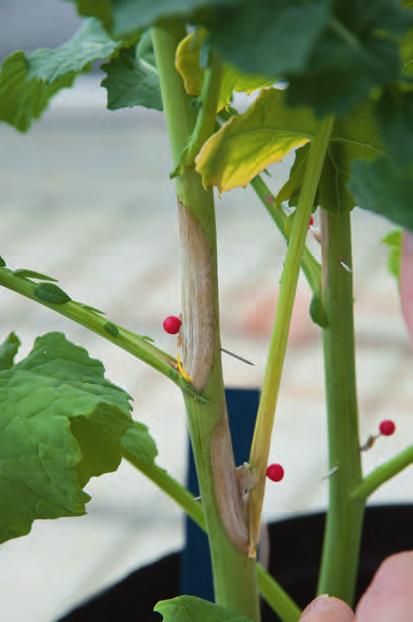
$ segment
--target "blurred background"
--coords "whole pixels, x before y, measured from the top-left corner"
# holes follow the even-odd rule
[[[175,354],[176,338],[162,334],[162,318],[179,312],[180,286],[179,246],[173,183],[167,178],[172,166],[162,114],[142,109],[114,112],[105,111],[105,91],[99,86],[102,76],[97,72],[79,79],[74,90],[59,94],[44,118],[26,136],[0,124],[0,253],[11,267],[39,270],[55,276],[72,297],[105,310],[111,319],[135,331],[152,336],[160,346]],[[85,517],[37,522],[29,535],[0,546],[0,619],[9,622],[52,622],[75,604],[141,565],[183,545],[182,514],[168,499],[125,463],[116,473],[91,481],[86,490],[93,496]],[[379,443],[364,456],[367,471],[403,447],[413,434],[413,357],[400,313],[397,288],[386,268],[386,249],[380,240],[391,228],[384,220],[354,210],[355,299],[361,439],[365,439],[382,418],[395,418],[400,433]],[[251,190],[237,190],[217,199],[223,346],[256,362],[252,368],[226,356],[224,363],[226,384],[233,387],[260,387],[284,250],[283,241]],[[310,293],[303,279],[299,287],[272,448],[272,458],[285,466],[286,476],[282,484],[267,487],[265,518],[270,520],[326,507],[326,485],[322,478],[326,471],[325,413],[320,332],[307,316]],[[174,386],[124,352],[44,308],[5,290],[0,291],[1,340],[14,329],[23,341],[21,356],[31,348],[34,336],[58,329],[104,362],[108,378],[126,389],[135,399],[134,417],[148,424],[159,448],[159,462],[181,481],[185,480],[187,435],[182,400]],[[70,4],[56,0],[2,0],[0,7],[0,57],[16,49],[30,50],[59,44],[73,33],[79,23]],[[412,500],[411,471],[406,471],[374,496],[374,502]],[[282,184],[292,160],[273,167],[268,182],[274,190]],[[317,244],[309,233],[309,243],[317,254]]]

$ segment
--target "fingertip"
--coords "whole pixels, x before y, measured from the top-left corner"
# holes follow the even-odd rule
[[[364,622],[373,619],[377,622],[392,620],[397,620],[401,622],[411,622],[413,607],[413,593],[411,587],[413,583],[413,551],[407,551],[393,555],[384,560],[377,571],[369,587],[359,602],[357,609],[357,621]]]
[[[354,618],[354,614],[348,605],[339,599],[325,595],[321,595],[309,604],[303,612],[300,622],[353,622]]]

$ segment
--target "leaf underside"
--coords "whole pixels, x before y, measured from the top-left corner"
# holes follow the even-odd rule
[[[162,110],[163,108],[158,75],[156,68],[135,54],[134,46],[120,52],[119,56],[115,58],[108,64],[103,65],[102,69],[106,72],[107,76],[101,83],[107,90],[108,101],[107,106],[110,110],[116,110],[136,106],[142,106],[158,110]]]

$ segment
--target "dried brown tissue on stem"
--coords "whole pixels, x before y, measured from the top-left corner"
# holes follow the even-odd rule
[[[220,420],[215,429],[211,442],[211,462],[218,507],[221,518],[228,536],[233,545],[246,552],[248,548],[247,508],[242,499],[242,494],[236,474],[235,463],[232,458],[233,453],[227,428],[227,416],[224,404]]]
[[[215,281],[214,260],[207,239],[195,218],[183,204],[179,202],[180,235],[183,252],[183,290],[182,294],[184,326],[183,337],[184,365],[191,377],[197,391],[202,392],[208,383],[215,364],[219,363],[220,354],[218,312],[214,289]],[[210,459],[216,499],[220,516],[229,539],[238,549],[247,550],[248,536],[246,511],[238,484],[229,431],[224,392],[222,387],[222,401],[216,407],[219,411],[210,444]],[[200,412],[200,416],[211,416],[215,418],[215,412]]]
[[[184,320],[183,325],[183,343],[184,365],[191,377],[196,390],[200,393],[204,389],[213,367],[217,335],[214,307],[213,276],[213,262],[210,249],[204,234],[195,219],[179,200],[179,210],[180,232],[183,255],[183,274],[182,311]]]

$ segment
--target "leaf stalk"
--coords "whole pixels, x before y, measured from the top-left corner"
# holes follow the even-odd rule
[[[413,445],[408,447],[386,462],[375,469],[363,479],[363,481],[352,491],[351,498],[354,500],[365,500],[377,490],[386,482],[391,479],[406,468],[413,464]]]
[[[328,117],[321,123],[319,131],[311,144],[302,187],[292,228],[280,284],[279,295],[271,338],[254,435],[250,455],[250,463],[253,471],[257,478],[257,484],[251,492],[249,508],[249,554],[254,555],[259,536],[260,520],[265,488],[265,475],[268,462],[276,406],[287,345],[289,330],[299,274],[309,221],[333,125],[333,118]]]

